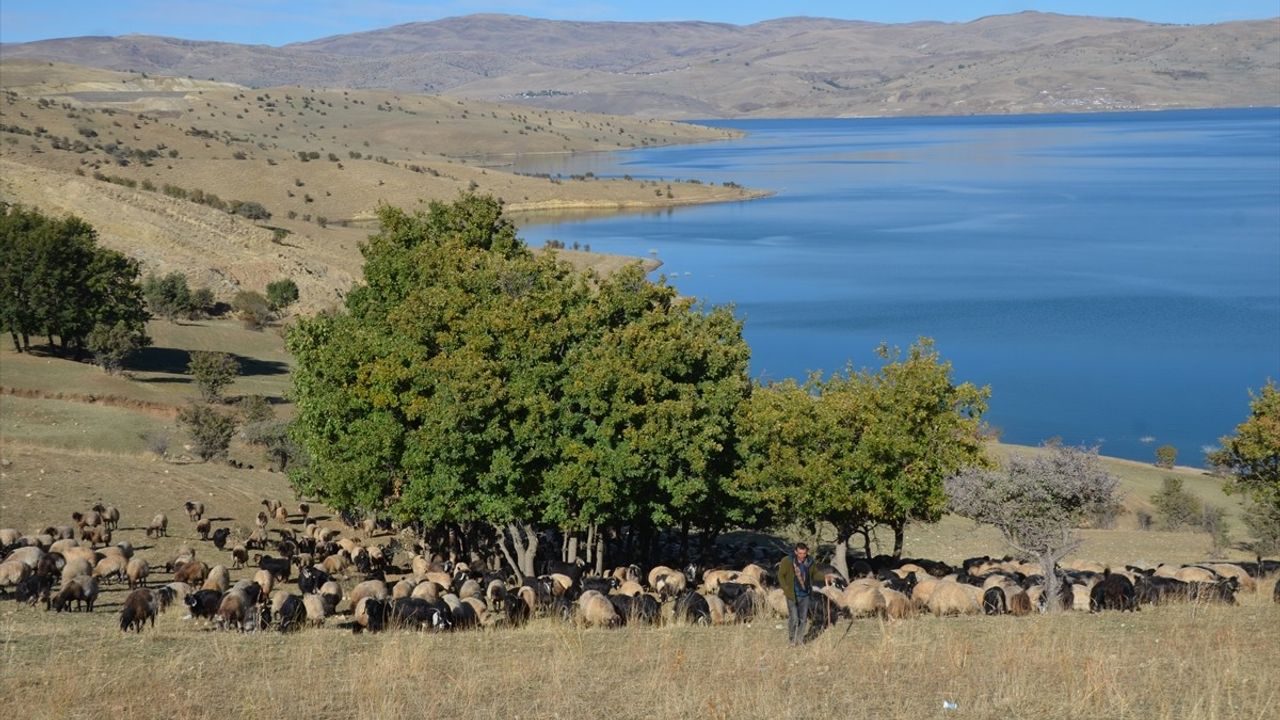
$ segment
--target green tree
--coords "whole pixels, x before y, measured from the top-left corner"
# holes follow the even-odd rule
[[[194,311],[194,300],[185,275],[177,271],[161,276],[150,274],[142,282],[142,290],[148,306],[152,312],[171,321],[175,320],[178,316],[188,316]]]
[[[75,217],[54,218],[20,207],[6,207],[0,217],[0,264],[5,291],[0,302],[0,320],[19,351],[29,349],[31,334],[41,334],[47,337],[50,346],[64,353],[82,353],[88,336],[98,324],[110,327],[123,322],[130,332],[145,336],[145,324],[148,319],[138,281],[139,263],[117,252],[98,247],[96,233],[89,224]]]
[[[223,413],[204,403],[192,403],[178,412],[178,421],[186,430],[190,438],[193,451],[203,461],[225,456],[236,430],[236,419],[229,413]]]
[[[1116,502],[1117,479],[1103,468],[1095,450],[1052,445],[1047,454],[1031,457],[1013,455],[1003,467],[992,470],[968,469],[945,481],[949,509],[956,514],[997,527],[1015,551],[1039,562],[1043,578],[1046,609],[1059,610],[1057,563],[1084,542],[1074,531],[1101,506]]]
[[[114,325],[98,324],[86,339],[87,347],[93,355],[95,363],[102,367],[105,372],[112,374],[118,372],[127,358],[134,353],[149,344],[150,340],[146,335],[122,321],[117,321]]]
[[[379,510],[434,526],[485,527],[498,539],[497,547],[517,574],[532,574],[541,529],[552,526],[573,530],[624,523],[693,523],[705,517],[719,490],[713,487],[732,464],[734,402],[706,395],[730,387],[745,388],[745,352],[738,326],[727,312],[697,310],[633,270],[609,280],[590,279],[549,255],[528,251],[494,198],[467,195],[452,203],[432,203],[425,213],[381,209],[381,230],[364,245],[364,283],[348,293],[345,311],[301,319],[287,336],[296,363],[293,392],[299,412],[291,432],[309,461],[290,474],[300,489],[345,509]]]
[[[1178,530],[1197,524],[1202,514],[1202,507],[1200,501],[1184,489],[1183,479],[1176,477],[1164,477],[1162,481],[1162,489],[1151,498],[1159,519],[1167,530]]]
[[[231,354],[211,351],[192,351],[187,371],[194,378],[202,398],[207,402],[216,402],[221,400],[223,390],[233,383],[240,371],[240,364]]]
[[[988,390],[952,382],[950,365],[941,361],[931,340],[923,339],[904,354],[881,346],[878,352],[885,365],[875,371],[846,371],[825,379],[816,374],[802,387],[790,381],[755,389],[742,421],[744,468],[741,482],[749,494],[761,500],[781,520],[831,523],[836,533],[835,567],[847,573],[847,550],[852,535],[862,534],[866,553],[870,553],[869,533],[876,525],[887,525],[895,534],[894,554],[901,555],[905,525],[910,521],[937,522],[947,504],[942,482],[963,468],[987,465],[979,430]]]
[[[266,295],[269,307],[273,311],[281,311],[298,300],[299,290],[295,282],[287,278],[269,283],[266,287]]]
[[[1156,448],[1156,466],[1167,469],[1173,468],[1176,463],[1177,455],[1177,449],[1172,445],[1166,444]]]
[[[1260,547],[1274,547],[1280,543],[1280,389],[1269,379],[1259,394],[1250,393],[1251,397],[1249,416],[1237,426],[1234,434],[1220,439],[1221,449],[1208,454],[1208,461],[1230,476],[1225,488],[1229,492],[1247,496],[1246,523]]]

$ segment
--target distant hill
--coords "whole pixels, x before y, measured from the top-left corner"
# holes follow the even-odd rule
[[[705,117],[983,114],[1280,105],[1280,19],[1193,26],[1027,12],[956,23],[883,24],[815,18],[786,18],[745,26],[700,22],[625,23],[553,21],[503,15],[475,15],[343,35],[277,47],[194,41],[151,36],[79,37],[0,46],[4,58],[50,59],[104,68],[229,81],[255,87],[294,85],[438,92],[475,99],[508,101],[549,108],[674,118]]]

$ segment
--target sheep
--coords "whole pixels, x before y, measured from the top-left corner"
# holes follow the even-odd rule
[[[216,590],[202,589],[187,595],[183,601],[188,609],[187,618],[204,618],[212,620],[216,614],[221,602],[222,593]]]
[[[911,592],[911,598],[918,608],[925,608],[929,606],[929,600],[940,582],[938,579],[931,577],[925,577],[916,583]]]
[[[676,597],[673,607],[673,619],[677,621],[703,625],[711,623],[711,610],[706,598],[693,590],[686,590]]]
[[[774,616],[784,618],[788,617],[788,607],[784,591],[780,588],[775,588],[770,589],[765,596],[765,603]]]
[[[208,570],[201,587],[203,589],[209,589],[216,590],[221,593],[227,592],[231,583],[229,570],[223,565],[219,564],[214,566]]]
[[[404,598],[411,597],[416,584],[408,579],[401,579],[391,588],[391,600],[400,600]]]
[[[352,608],[356,607],[360,600],[366,597],[372,597],[378,600],[387,600],[390,595],[385,582],[378,580],[369,580],[357,584],[352,590],[350,594],[350,603]]]
[[[380,632],[385,626],[387,617],[389,613],[389,604],[384,600],[372,597],[361,597],[359,602],[353,605],[352,614],[353,618],[352,629],[353,633],[358,634],[366,630],[373,632]]]
[[[577,602],[581,618],[588,626],[605,627],[616,627],[622,623],[612,603],[600,592],[593,590],[587,590],[579,597]]]
[[[134,553],[134,549],[131,543],[127,540],[122,540],[113,547],[109,548],[103,548],[101,552],[112,552],[117,551],[127,559],[132,559]]]
[[[1273,602],[1280,604],[1280,579],[1278,579],[1275,584],[1273,591]]]
[[[92,612],[94,604],[99,593],[99,586],[96,579],[88,575],[79,575],[67,582],[59,593],[51,602],[51,607],[57,612],[62,612],[64,609],[70,611],[70,601],[75,600],[77,611],[83,607],[87,612]]]
[[[180,603],[184,603],[187,596],[189,596],[194,590],[191,586],[185,583],[177,582],[172,582],[159,589],[160,610],[164,611],[175,601]]]
[[[28,578],[32,573],[32,568],[22,562],[10,560],[6,560],[0,564],[0,588],[11,586],[16,587]]]
[[[277,508],[281,507],[283,503],[277,500],[267,499],[263,499],[260,504],[265,507],[267,512],[274,514]]]
[[[738,582],[752,584],[759,588],[763,588],[767,574],[764,568],[753,563],[744,567],[739,573]]]
[[[253,582],[257,583],[263,590],[264,592],[269,593],[273,590],[275,581],[275,575],[268,570],[260,569],[254,573]]]
[[[647,576],[647,583],[650,589],[657,590],[657,585],[659,578],[663,575],[677,573],[669,567],[659,565],[651,569]]]
[[[298,595],[288,594],[278,606],[273,601],[271,616],[275,628],[280,632],[288,632],[301,629],[308,620],[307,610],[303,598]]]
[[[114,530],[118,528],[120,517],[120,510],[114,506],[106,506],[104,509],[99,506],[95,506],[94,510],[99,510],[103,518],[109,529]]]
[[[886,601],[885,615],[890,619],[898,620],[912,617],[916,611],[916,607],[910,598],[904,593],[888,588],[883,588],[879,591]]]
[[[140,557],[136,557],[129,560],[126,566],[125,571],[129,584],[130,589],[133,589],[140,585],[145,587],[146,581],[150,571],[150,567],[146,560]]]
[[[298,513],[303,519],[304,523],[308,519],[309,515],[310,508],[309,504],[305,502],[300,502],[298,508]]]
[[[873,616],[883,618],[887,616],[887,602],[878,584],[869,585],[859,581],[848,586],[841,595],[837,590],[837,596],[843,600],[836,603],[845,608],[855,617],[864,617]],[[831,586],[824,586],[824,590]]]
[[[1253,577],[1248,574],[1244,569],[1238,565],[1225,563],[1213,563],[1205,566],[1221,578],[1235,578],[1237,581],[1241,590],[1245,592],[1252,593],[1257,592],[1257,584]]]
[[[724,625],[728,616],[726,604],[718,595],[705,595],[705,599],[708,606],[711,624],[716,625]]]
[[[637,597],[643,594],[643,588],[638,582],[631,580],[626,580],[615,590],[616,594],[632,597]]]
[[[321,563],[321,569],[330,576],[341,577],[345,577],[347,568],[350,566],[350,560],[346,557],[340,554],[335,554],[325,558]],[[444,584],[447,585],[448,581]]]
[[[248,593],[239,589],[233,589],[224,594],[219,603],[214,619],[216,624],[223,629],[237,629],[243,631],[247,620],[253,621],[253,617],[249,612],[255,603]]]
[[[17,544],[22,537],[22,533],[15,529],[11,528],[2,528],[0,531],[0,555],[6,549]]]
[[[195,586],[202,584],[209,575],[210,570],[208,565],[201,561],[192,560],[177,567],[174,572],[174,580],[178,582],[183,582]]]
[[[49,552],[58,553],[63,553],[72,548],[79,547],[79,541],[72,538],[70,539],[61,539],[54,542],[49,548]]]
[[[214,545],[218,550],[224,550],[228,539],[231,533],[230,529],[226,528],[218,528],[212,532],[211,538]]]
[[[45,550],[37,546],[25,546],[12,551],[5,559],[6,562],[22,562],[32,569],[36,567],[40,558],[46,554]],[[91,563],[95,559],[92,551],[86,548],[82,548],[83,552],[86,553]]]
[[[168,521],[167,517],[164,513],[156,514],[146,529],[146,536],[157,538],[167,536],[167,527]]]
[[[1135,611],[1138,607],[1134,585],[1126,576],[1106,570],[1103,579],[1092,587],[1089,594],[1089,611],[1098,612],[1102,610]]]
[[[264,512],[258,512],[255,518],[256,529],[265,531],[269,523],[269,516]]]
[[[72,514],[72,518],[78,527],[82,528],[87,527],[96,527],[102,524],[103,520],[101,513],[95,510],[92,510],[86,513],[82,513],[76,512]]]
[[[686,588],[687,580],[684,574],[672,571],[658,575],[656,579],[656,584],[651,586],[660,597],[664,598],[677,596],[685,592]]]
[[[960,614],[978,614],[981,610],[973,595],[965,588],[970,587],[951,581],[944,581],[938,583],[932,591],[926,604],[932,613],[937,616]]]
[[[473,579],[466,579],[459,588],[457,593],[461,599],[480,597],[482,592],[479,583]]]
[[[717,592],[719,585],[723,582],[737,582],[740,573],[738,571],[721,569],[719,570],[710,570],[703,574],[703,588],[704,592],[713,594]]]
[[[131,628],[140,633],[148,619],[153,629],[159,605],[158,597],[150,590],[140,588],[132,591],[125,599],[122,605],[120,620],[120,630],[126,632]]]
[[[200,521],[205,511],[203,503],[196,501],[186,501],[183,506],[192,522]]]
[[[282,582],[286,582],[290,579],[291,573],[291,563],[286,559],[280,559],[262,555],[256,555],[255,562],[258,568],[270,572],[274,577]]]
[[[112,539],[112,531],[104,525],[101,525],[93,528],[86,538],[81,538],[89,540],[92,548],[98,545],[105,546],[110,544]]]
[[[232,568],[237,569],[245,567],[248,561],[248,552],[247,547],[243,544],[237,544],[232,550],[233,563]]]
[[[288,523],[288,512],[285,507],[282,505],[275,509],[273,516],[276,521],[282,524]]]
[[[342,589],[337,582],[331,580],[324,583],[319,590],[319,594],[324,602],[327,614],[332,616],[336,611],[337,605],[341,602],[343,595]]]
[[[196,531],[201,541],[208,541],[210,533],[212,529],[211,520],[207,519],[201,519],[196,524]]]
[[[303,594],[307,594],[317,592],[322,585],[330,579],[328,574],[326,573],[317,566],[303,566],[299,573],[298,582],[298,587]]]
[[[987,588],[983,594],[982,607],[983,613],[987,615],[1001,615],[1008,613],[1006,595],[1003,589],[1000,585],[994,585]]]
[[[71,580],[76,577],[82,575],[95,575],[96,569],[90,562],[81,557],[77,557],[66,561],[60,575],[61,583],[64,587]],[[108,572],[117,574],[123,571],[124,567],[124,563],[120,563],[112,569],[108,569]],[[118,562],[118,559],[110,558],[104,558],[104,561]]]
[[[477,623],[483,626],[490,625],[492,621],[490,615],[489,609],[485,602],[478,597],[467,597],[465,598],[459,598],[462,604],[470,606],[477,620]]]
[[[317,594],[307,594],[302,597],[308,623],[314,626],[318,626],[323,625],[328,615],[325,603],[321,596]]]

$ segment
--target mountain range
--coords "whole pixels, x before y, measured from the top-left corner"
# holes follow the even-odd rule
[[[817,18],[786,18],[743,26],[704,22],[575,22],[502,15],[474,15],[408,24],[275,47],[136,35],[68,38],[0,45],[0,56],[61,61],[103,68],[226,81],[254,87],[291,85],[417,91],[559,109],[672,118],[952,115],[1280,105],[1280,18],[1209,25],[1171,25],[1131,20],[1026,12],[959,23],[926,22],[887,24]]]

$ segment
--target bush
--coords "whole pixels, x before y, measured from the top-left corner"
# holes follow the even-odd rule
[[[178,416],[178,421],[190,435],[193,452],[204,462],[217,457],[225,456],[236,429],[235,419],[229,414],[224,414],[205,404],[192,404],[181,410]]]
[[[1254,553],[1258,555],[1273,555],[1280,552],[1280,508],[1276,504],[1251,501],[1246,504],[1243,519],[1244,524],[1249,531],[1253,539],[1250,544]]]
[[[167,454],[170,443],[170,436],[165,432],[154,432],[149,431],[139,435],[148,450],[160,458],[164,458]]]
[[[253,201],[235,202],[234,214],[253,220],[267,220],[272,217],[271,213],[263,206],[259,203]]]
[[[202,287],[192,292],[191,299],[191,308],[189,317],[196,317],[207,316],[213,313],[217,303],[213,292],[210,288]]]
[[[266,294],[269,307],[274,311],[280,311],[297,301],[300,293],[296,284],[292,279],[287,278],[269,283],[266,287]]]
[[[150,343],[149,339],[145,334],[121,320],[112,325],[98,323],[86,338],[86,345],[94,357],[94,362],[110,375],[119,371],[127,357]]]
[[[1210,535],[1211,543],[1210,553],[1212,557],[1219,558],[1223,556],[1230,543],[1225,510],[1217,506],[1205,504],[1202,509],[1199,525],[1202,530]]]
[[[254,394],[242,398],[239,404],[243,423],[247,427],[257,423],[273,420],[275,416],[274,410],[268,401],[261,395]]]
[[[194,302],[186,277],[182,273],[174,272],[161,276],[149,274],[142,283],[143,294],[150,311],[171,321],[181,315],[189,316],[193,310]]]
[[[1156,466],[1168,469],[1174,467],[1177,457],[1177,451],[1175,447],[1166,443],[1155,450],[1156,458]]]
[[[1162,489],[1152,499],[1157,515],[1165,529],[1176,530],[1199,524],[1203,512],[1200,501],[1183,489],[1183,479],[1175,477],[1167,477],[1162,480]]]
[[[192,351],[188,371],[194,378],[203,399],[208,403],[221,400],[223,390],[233,382],[240,370],[238,361],[230,354],[210,351]]]
[[[251,329],[260,329],[270,321],[271,315],[270,303],[262,294],[252,291],[241,291],[233,298],[232,307],[246,326]]]
[[[276,471],[283,471],[297,459],[300,451],[290,438],[288,434],[289,423],[285,421],[268,420],[245,426],[243,434],[248,443],[263,447],[265,458]]]

